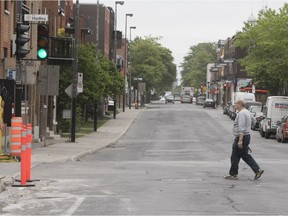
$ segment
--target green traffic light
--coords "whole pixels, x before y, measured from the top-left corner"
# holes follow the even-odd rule
[[[41,59],[45,59],[47,56],[47,51],[44,49],[39,49],[37,53],[37,56]]]

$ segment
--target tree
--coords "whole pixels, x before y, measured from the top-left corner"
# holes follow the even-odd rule
[[[288,62],[288,37],[287,39],[288,31],[287,25],[288,21],[288,5],[287,3],[277,12],[271,9],[259,11],[259,17],[256,24],[252,25],[246,22],[241,33],[239,33],[236,38],[235,45],[246,49],[247,53],[246,57],[240,60],[241,65],[244,66],[248,74],[252,77],[255,84],[268,89],[270,94],[276,94],[287,95],[288,78],[287,74]]]
[[[79,113],[81,114],[84,120],[94,115],[93,108],[97,100],[103,96],[119,94],[119,93],[123,92],[123,79],[117,71],[115,65],[109,60],[105,57],[99,51],[98,58],[98,62],[96,65],[96,59],[95,44],[87,44],[89,43],[79,45],[78,50],[78,71],[83,73],[83,93],[77,94],[77,110],[79,111],[77,114],[78,124],[81,120]],[[66,94],[65,90],[72,82],[72,70],[71,66],[60,66],[60,83],[59,98],[58,103],[57,118],[61,123],[62,115],[62,111],[65,109],[69,109],[71,104],[71,98]]]
[[[200,88],[201,85],[206,84],[207,68],[207,64],[215,61],[216,57],[216,44],[214,43],[200,43],[196,45],[191,47],[190,48],[188,55],[184,57],[184,61],[181,65],[182,69],[181,73],[182,79],[182,86],[192,86],[196,88],[196,89]]]
[[[131,66],[130,71],[132,75],[132,78],[141,78],[145,81],[146,85],[146,91],[149,92],[152,90],[154,90],[159,93],[171,88],[174,81],[176,81],[176,66],[173,62],[172,52],[168,49],[162,46],[159,42],[160,38],[156,38],[150,37],[143,38],[137,37],[130,45],[129,49],[131,54]]]

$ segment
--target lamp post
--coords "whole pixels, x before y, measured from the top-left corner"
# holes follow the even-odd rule
[[[209,100],[209,96],[210,86],[210,82],[208,80],[207,85],[207,97]]]
[[[116,66],[117,64],[117,4],[122,5],[124,4],[124,1],[115,1],[115,6],[114,23],[114,62]],[[113,95],[114,106],[113,111],[113,119],[117,118],[116,117],[116,95]],[[120,106],[120,102],[119,100],[119,104]]]
[[[117,4],[122,5],[124,4],[124,1],[115,1],[115,7],[114,22],[114,62],[116,66],[117,60]]]
[[[123,112],[125,112],[125,102],[126,100],[125,101],[126,95],[126,76],[127,70],[126,72],[127,68],[127,38],[126,40],[127,36],[127,17],[132,17],[133,15],[131,12],[130,14],[126,14],[125,19],[125,30],[124,47],[124,85],[123,102]]]
[[[129,64],[129,69],[130,67],[129,72],[129,83],[128,87],[129,91],[129,109],[131,109],[131,103],[132,97],[131,99],[132,94],[131,85],[131,75],[132,77],[131,73],[131,69]],[[130,37],[129,41],[131,42],[131,29],[136,29],[136,26],[130,26]],[[131,62],[131,55],[130,57],[130,64]]]

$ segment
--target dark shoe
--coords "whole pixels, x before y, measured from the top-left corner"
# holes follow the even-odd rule
[[[264,170],[263,169],[259,169],[259,170],[255,175],[254,180],[255,180],[261,177],[261,176],[264,172]]]
[[[227,175],[229,176],[224,176],[224,179],[233,180],[238,180],[238,176],[236,175]]]

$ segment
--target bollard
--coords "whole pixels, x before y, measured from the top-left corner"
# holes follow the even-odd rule
[[[26,147],[27,163],[27,177],[26,175],[27,181],[30,181],[31,179],[31,160],[32,144],[32,125],[28,123],[27,125],[26,138],[26,143],[27,149]]]
[[[21,131],[21,180],[20,178],[21,185],[26,185],[27,179],[27,155],[26,148],[27,150],[26,141],[26,129],[23,127]]]
[[[21,154],[21,134],[22,122],[22,118],[20,117],[13,117],[11,120],[11,124],[10,141],[10,151],[11,156],[20,156]]]
[[[20,180],[14,180],[21,183],[19,184],[21,185],[17,185],[13,184],[12,187],[29,187],[36,186],[33,184],[26,184],[27,182],[27,174],[28,166],[27,149],[27,131],[25,126],[23,126],[23,128],[21,130],[21,153],[20,158],[21,156],[20,175]]]

